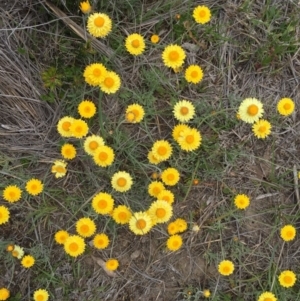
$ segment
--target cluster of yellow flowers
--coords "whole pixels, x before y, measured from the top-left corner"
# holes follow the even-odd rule
[[[25,255],[24,257],[24,249],[18,245],[10,244],[6,247],[6,250],[11,253],[12,256],[17,258],[17,259],[21,260],[21,265],[25,268],[30,268],[34,265],[35,261],[35,258],[31,255]]]

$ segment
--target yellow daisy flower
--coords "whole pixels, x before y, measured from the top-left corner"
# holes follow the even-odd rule
[[[55,160],[51,168],[51,172],[54,173],[56,178],[64,177],[66,175],[67,171],[66,166],[67,168],[67,163],[63,160]]]
[[[152,203],[148,211],[148,213],[152,219],[153,224],[162,223],[169,221],[173,214],[173,210],[171,205],[170,204],[166,202],[161,200],[157,200]]]
[[[43,191],[43,186],[44,186],[40,180],[33,178],[31,180],[27,181],[25,188],[27,192],[31,195],[35,196],[39,194]]]
[[[181,149],[185,151],[192,151],[196,150],[200,147],[202,139],[200,132],[196,129],[194,128],[190,128],[185,130],[180,133],[180,137],[178,138],[178,142]]]
[[[250,202],[250,200],[248,196],[244,194],[239,194],[235,196],[234,201],[235,206],[239,209],[245,209],[249,206]]]
[[[30,255],[27,255],[23,257],[21,261],[22,266],[25,268],[29,268],[33,266],[35,262],[35,261],[34,257]]]
[[[119,264],[118,260],[116,259],[109,259],[105,262],[105,266],[107,270],[112,271],[116,270],[118,268]]]
[[[257,301],[277,301],[277,299],[273,293],[269,292],[266,292],[262,293],[259,297]]]
[[[255,98],[247,98],[242,101],[242,102],[239,107],[238,113],[240,117],[241,120],[247,123],[251,123],[251,124],[259,120],[262,116],[264,112],[263,105],[260,101]]]
[[[211,17],[211,13],[208,7],[204,6],[197,6],[193,11],[193,16],[196,22],[200,24],[204,24],[210,21]]]
[[[180,249],[182,245],[183,241],[182,242],[182,237],[180,235],[176,234],[171,236],[170,236],[167,241],[167,249],[171,251],[176,251]]]
[[[143,118],[145,114],[144,110],[142,106],[138,104],[131,104],[133,105],[129,105],[126,110],[126,114],[125,117],[128,122],[135,123],[140,123]]]
[[[203,294],[204,298],[209,298],[211,296],[211,292],[207,289],[205,289],[204,291],[203,289]]]
[[[220,262],[218,266],[218,270],[221,275],[226,276],[227,276],[233,273],[234,269],[234,265],[232,261],[226,260],[224,260]]]
[[[88,126],[86,122],[80,119],[75,119],[72,124],[71,123],[70,130],[71,132],[73,137],[78,138],[82,138],[86,136],[89,130]]]
[[[160,38],[158,35],[154,34],[153,34],[150,39],[153,44],[157,44],[159,42]]]
[[[79,103],[78,107],[78,111],[81,117],[84,118],[90,118],[94,116],[96,112],[96,107],[94,103],[92,101],[88,100],[83,100],[83,101]]]
[[[152,151],[149,151],[148,154],[147,159],[148,157],[149,163],[157,165],[158,164],[162,161],[160,160],[156,157],[154,155]]]
[[[162,54],[162,58],[165,65],[166,66],[172,68],[177,68],[182,66],[184,62],[184,60],[186,56],[184,49],[178,45],[174,45],[172,44],[167,46],[166,46]]]
[[[79,235],[83,237],[89,237],[93,235],[95,233],[96,229],[96,225],[94,221],[92,219],[83,217],[85,218],[80,218],[76,223],[76,230]]]
[[[159,140],[154,143],[151,151],[152,153],[158,160],[163,161],[168,160],[170,157],[172,153],[172,147],[170,143],[168,141],[164,140]]]
[[[184,219],[180,218],[176,219],[174,222],[177,226],[179,230],[178,232],[181,233],[187,230],[187,226],[188,226],[186,221]]]
[[[176,222],[172,222],[168,224],[167,230],[169,235],[174,235],[180,232],[178,224]]]
[[[159,200],[162,200],[168,202],[170,204],[172,204],[174,201],[174,194],[169,190],[164,189],[164,190],[160,192],[157,196],[158,201]]]
[[[98,249],[104,249],[108,247],[110,241],[108,236],[104,233],[99,233],[101,234],[97,234],[94,236],[93,243],[94,247]]]
[[[252,131],[257,138],[261,139],[265,139],[271,132],[271,128],[272,128],[271,124],[267,120],[261,119],[259,120],[253,124],[252,129]]]
[[[113,210],[112,217],[115,221],[116,223],[121,224],[125,224],[129,223],[129,221],[132,216],[132,214],[130,210],[127,206],[123,205],[119,205]]]
[[[129,191],[133,183],[132,178],[129,173],[128,173],[124,171],[119,171],[112,176],[111,183],[112,187],[117,191],[122,192],[124,192]]]
[[[173,186],[177,184],[180,178],[180,175],[177,169],[173,168],[168,168],[162,172],[161,177],[161,178],[165,185]]]
[[[296,279],[296,275],[293,271],[287,270],[286,270],[282,272],[281,273],[278,277],[278,278],[280,285],[286,288],[290,288],[290,287],[294,286],[295,283],[297,278]]]
[[[10,296],[10,291],[6,288],[0,288],[0,300],[4,300],[3,301],[8,299]]]
[[[159,193],[161,193],[164,189],[165,191],[165,188],[163,184],[164,183],[162,183],[158,181],[155,181],[151,182],[148,186],[148,192],[150,196],[157,197]]]
[[[89,1],[84,1],[80,3],[80,11],[81,9],[82,13],[87,14],[91,12],[91,8],[92,9],[90,4]]]
[[[6,187],[3,192],[3,196],[4,200],[9,201],[7,202],[13,203],[19,201],[21,197],[22,191],[20,188],[15,185],[10,185]]]
[[[63,230],[60,230],[56,232],[54,238],[56,242],[56,243],[64,245],[63,244],[67,241],[65,240],[69,237],[69,233],[67,231]]]
[[[85,243],[83,238],[77,235],[70,235],[66,240],[64,244],[64,249],[66,253],[73,257],[76,257],[82,254],[84,254],[83,253],[85,249]]]
[[[18,245],[16,245],[15,244],[14,249],[11,254],[12,254],[12,256],[17,258],[20,259],[24,256],[24,249]]]
[[[72,135],[71,130],[70,132],[70,127],[73,122],[75,119],[71,117],[67,116],[63,117],[58,121],[57,127],[57,130],[62,137],[71,137]]]
[[[182,100],[178,102],[177,102],[174,107],[173,112],[176,119],[181,122],[187,122],[193,118],[195,114],[195,108],[191,102],[186,100]]]
[[[34,301],[47,301],[49,298],[49,292],[48,294],[47,290],[43,289],[39,289],[34,292],[33,297]]]
[[[280,114],[284,116],[287,116],[293,113],[295,108],[295,104],[292,99],[288,98],[284,98],[280,99],[277,105],[277,109]]]
[[[144,235],[150,231],[152,227],[152,221],[150,216],[145,212],[136,212],[138,213],[134,213],[129,221],[129,227],[131,231],[137,235]]]
[[[177,125],[173,128],[172,135],[173,139],[177,142],[179,141],[179,136],[180,138],[184,130],[192,129],[190,127],[184,124],[179,124]]]
[[[125,41],[125,45],[126,49],[130,54],[135,55],[139,55],[143,53],[145,49],[145,45],[144,38],[139,34],[135,33],[128,36]]]
[[[202,81],[203,77],[203,71],[201,67],[197,65],[191,65],[186,69],[185,73],[185,77],[186,81],[192,83],[197,84]]]
[[[99,166],[104,167],[110,166],[113,163],[115,155],[113,150],[111,147],[104,145],[103,146],[99,146],[95,151],[93,157],[94,162]]]
[[[99,63],[95,63],[88,65],[85,69],[83,75],[86,83],[87,83],[92,86],[99,86],[101,82],[103,82],[108,72],[106,68],[103,64]]]
[[[6,248],[7,253],[8,252],[12,252],[14,249],[14,244],[8,244]]]
[[[92,207],[96,213],[105,215],[106,214],[110,214],[108,213],[112,212],[114,204],[114,200],[110,194],[104,192],[100,192],[93,197],[92,202]]]
[[[98,37],[103,38],[107,36],[111,31],[112,27],[112,22],[108,15],[101,13],[94,13],[89,16],[87,23],[87,29],[91,35],[98,38]]]
[[[70,160],[75,158],[76,156],[76,147],[75,149],[74,145],[67,143],[65,143],[61,148],[61,155],[62,155],[64,159],[70,159]]]
[[[10,217],[10,213],[7,207],[1,205],[0,208],[0,225],[4,224],[8,222]]]
[[[290,241],[294,239],[296,235],[296,228],[294,226],[290,225],[285,225],[285,226],[281,228],[280,234],[281,238],[285,241]]]
[[[96,150],[101,146],[105,145],[103,138],[97,135],[91,135],[86,138],[84,142],[84,149],[86,153],[93,156]]]
[[[119,89],[121,85],[121,80],[118,74],[112,71],[108,71],[106,75],[104,80],[100,83],[100,88],[103,92],[108,94],[112,94],[116,93]]]

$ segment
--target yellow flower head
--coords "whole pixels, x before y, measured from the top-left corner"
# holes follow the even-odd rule
[[[273,293],[269,292],[266,292],[262,293],[259,297],[257,301],[277,301],[277,299]]]
[[[104,233],[99,233],[101,234],[97,234],[94,236],[93,243],[94,247],[98,249],[104,249],[108,247],[110,241],[108,236]]]
[[[173,186],[177,184],[180,178],[180,175],[177,169],[173,168],[168,168],[162,172],[161,177],[161,178],[165,185]]]
[[[116,93],[119,89],[121,85],[121,80],[118,74],[112,71],[108,71],[105,78],[100,84],[100,88],[103,92],[108,94],[112,94]]]
[[[179,232],[179,227],[177,223],[176,222],[173,222],[169,223],[167,228],[168,232],[169,235],[173,235],[179,233],[180,231]]]
[[[152,221],[150,216],[145,212],[138,212],[133,214],[129,222],[129,227],[131,231],[137,235],[144,235],[150,231],[152,227]]]
[[[40,180],[33,178],[27,182],[25,188],[26,190],[29,194],[34,196],[40,194],[43,190],[43,186],[44,186]]]
[[[174,45],[172,44],[167,46],[166,46],[162,54],[162,58],[165,65],[166,66],[172,68],[177,68],[182,66],[184,62],[184,60],[186,56],[184,49],[178,45]]]
[[[235,196],[234,201],[235,206],[239,209],[245,209],[249,206],[250,202],[250,200],[248,196],[244,194],[239,194]]]
[[[270,123],[266,120],[262,119],[259,120],[253,124],[252,129],[253,132],[256,137],[260,139],[265,139],[271,132],[271,127],[272,127]]]
[[[240,117],[241,120],[247,123],[251,123],[251,124],[259,120],[262,116],[264,112],[263,105],[260,101],[255,98],[247,98],[242,101],[242,102],[239,107],[238,113]]]
[[[129,173],[128,173],[124,171],[119,171],[112,176],[111,183],[112,187],[117,191],[122,192],[124,192],[129,191],[133,183],[132,178]]]
[[[281,273],[278,277],[278,278],[280,285],[286,288],[290,288],[290,287],[294,286],[295,283],[297,278],[296,279],[296,275],[293,271],[287,270],[286,270],[282,272]]]
[[[162,200],[168,202],[170,204],[172,204],[174,201],[174,194],[169,190],[164,189],[164,190],[160,192],[157,196],[158,201],[159,200]]]
[[[63,160],[55,160],[51,168],[51,172],[54,173],[56,178],[64,177],[66,175],[67,171],[66,166],[67,168],[67,163]]]
[[[61,155],[62,155],[64,159],[70,159],[70,160],[75,158],[76,156],[76,147],[75,149],[74,145],[67,143],[65,143],[61,148]]]
[[[220,262],[218,266],[218,270],[221,275],[226,276],[227,276],[233,273],[234,269],[234,265],[232,261],[226,260],[224,260]]]
[[[84,1],[80,3],[80,11],[81,9],[82,13],[87,14],[91,12],[91,8],[92,9],[90,4],[89,1]]]
[[[13,203],[19,201],[21,197],[22,191],[18,186],[14,185],[10,185],[6,187],[3,192],[3,196],[4,200],[9,201],[7,202]]]
[[[200,24],[204,24],[210,21],[211,17],[211,13],[208,7],[204,6],[197,6],[193,11],[193,16],[196,22]]]
[[[192,129],[190,127],[184,124],[179,124],[177,125],[173,128],[172,135],[173,139],[177,142],[179,141],[179,136],[180,138],[184,130]]]
[[[0,300],[7,300],[10,296],[10,291],[8,289],[4,288],[0,288]]]
[[[111,147],[104,145],[103,146],[99,146],[95,151],[93,155],[93,159],[96,165],[97,164],[98,166],[105,167],[110,166],[113,162],[115,157],[113,149]]]
[[[95,63],[88,65],[85,69],[83,75],[86,82],[87,83],[92,86],[99,86],[101,82],[103,82],[105,78],[108,71],[104,65],[100,63]]]
[[[47,301],[49,298],[49,292],[48,294],[47,290],[44,289],[40,289],[35,291],[33,297],[34,301]]]
[[[21,261],[22,266],[25,268],[29,268],[33,266],[35,262],[35,261],[34,257],[30,255],[27,255],[23,257]]]
[[[204,298],[209,298],[211,294],[210,290],[206,289],[204,291],[203,289],[203,294]]]
[[[105,262],[105,266],[107,270],[112,271],[116,270],[118,268],[119,264],[118,260],[116,259],[109,259]]]
[[[131,104],[133,105],[129,105],[126,110],[126,113],[125,117],[128,122],[133,123],[137,123],[141,122],[145,114],[144,110],[142,106],[138,104]]]
[[[17,258],[20,259],[24,256],[24,249],[21,247],[17,245],[16,246],[15,244],[14,249],[12,252],[12,256]]]
[[[14,249],[14,244],[8,244],[6,248],[7,253],[8,252],[12,252]]]
[[[84,142],[84,149],[86,153],[93,156],[96,150],[101,146],[105,145],[103,138],[97,135],[91,135],[86,138]]]
[[[0,225],[7,223],[10,217],[10,213],[8,209],[9,208],[5,208],[7,207],[1,205],[0,208]]]
[[[108,15],[101,13],[94,13],[89,16],[87,23],[87,29],[91,35],[97,38],[99,37],[102,38],[106,37],[111,31],[112,27],[112,22]]]
[[[182,245],[183,241],[182,242],[182,237],[180,235],[176,234],[171,236],[170,236],[167,241],[167,249],[171,251],[176,251],[180,249]]]
[[[135,33],[128,36],[125,41],[125,45],[126,49],[130,54],[135,55],[139,55],[143,53],[145,49],[145,45],[144,38],[139,34]]]
[[[187,226],[188,226],[186,221],[183,219],[179,218],[174,221],[178,228],[179,229],[178,232],[181,233],[187,230]]]
[[[125,224],[129,223],[129,221],[132,216],[132,214],[130,210],[127,206],[123,205],[118,205],[113,211],[112,216],[116,223],[121,224]]]
[[[165,188],[163,184],[164,183],[162,183],[158,181],[155,181],[151,182],[148,186],[148,192],[150,196],[157,197],[159,193],[161,193]]]
[[[64,245],[63,244],[67,241],[65,240],[69,237],[69,233],[67,231],[63,230],[60,230],[56,232],[54,238],[56,242],[56,243]]]
[[[152,151],[150,151],[149,150],[148,155],[147,157],[150,163],[153,164],[157,165],[158,164],[162,161],[160,160],[156,157],[154,155]]]
[[[73,137],[78,138],[82,138],[86,136],[89,130],[88,126],[86,122],[80,119],[77,119],[71,124],[70,129],[71,132]]]
[[[281,228],[280,234],[281,238],[285,241],[290,241],[294,239],[296,235],[296,228],[294,226],[290,225],[285,225],[285,226]]]
[[[96,229],[96,225],[94,221],[92,219],[88,218],[80,218],[76,223],[76,230],[79,235],[83,237],[89,237],[93,235],[95,233]]]
[[[114,200],[110,194],[104,192],[100,192],[93,197],[92,202],[92,207],[96,213],[104,215],[109,213],[112,212],[114,204]]]
[[[153,224],[162,223],[168,222],[172,216],[173,215],[173,211],[172,206],[168,203],[164,201],[160,200],[158,200],[153,202],[148,211],[148,213],[152,219]]]
[[[150,39],[153,44],[157,44],[159,42],[160,38],[158,35],[154,34],[153,34]]]
[[[78,111],[81,117],[84,118],[90,118],[94,116],[96,112],[96,107],[94,103],[92,101],[88,100],[83,100],[83,101],[79,103],[78,107]]]
[[[83,238],[77,235],[70,235],[66,240],[64,244],[64,249],[66,253],[73,257],[76,257],[82,254],[84,254],[83,253],[85,249],[85,243]]]
[[[181,122],[187,122],[193,118],[195,114],[195,108],[193,104],[189,101],[185,100],[180,100],[182,101],[177,102],[174,107],[173,112],[176,119]]]
[[[192,151],[196,150],[200,147],[202,139],[200,132],[196,129],[194,128],[190,128],[185,130],[180,133],[180,137],[178,138],[178,142],[181,149],[185,151]]]
[[[158,160],[163,161],[168,160],[170,157],[172,153],[172,147],[170,143],[168,141],[164,140],[159,140],[154,143],[152,148],[151,151],[152,153]]]
[[[186,69],[185,73],[185,77],[186,81],[192,83],[197,84],[202,81],[203,77],[203,71],[201,67],[197,65],[191,65]]]
[[[277,109],[280,114],[284,116],[287,116],[293,113],[295,108],[295,104],[292,99],[288,98],[284,98],[280,99],[277,105]]]
[[[71,130],[70,132],[70,127],[73,122],[75,119],[71,117],[67,116],[63,117],[58,121],[57,127],[57,130],[62,137],[71,137],[72,135]]]

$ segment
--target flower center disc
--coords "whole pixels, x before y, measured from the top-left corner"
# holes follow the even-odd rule
[[[163,218],[166,214],[166,213],[165,209],[161,208],[158,208],[156,211],[156,216],[159,218]]]
[[[167,153],[167,148],[163,146],[160,146],[157,150],[158,154],[163,156],[164,155]]]
[[[89,231],[89,227],[86,225],[82,225],[80,228],[81,232],[86,233]]]
[[[295,234],[291,231],[289,231],[286,233],[287,237],[292,238],[294,235]]]
[[[74,252],[78,250],[78,246],[77,243],[74,242],[69,245],[69,249]]]
[[[75,132],[80,133],[81,133],[83,129],[82,128],[81,126],[77,126],[75,129]]]
[[[285,276],[284,278],[284,282],[288,284],[291,284],[292,282],[292,278],[289,276]]]
[[[109,77],[105,79],[104,82],[105,86],[109,88],[111,88],[114,84],[114,80],[111,78]]]
[[[131,42],[132,47],[137,48],[141,45],[140,44],[139,40],[136,39]]]
[[[206,12],[203,10],[202,9],[199,13],[199,17],[202,18],[204,18],[206,16]]]
[[[126,119],[131,122],[135,120],[135,114],[132,112],[128,112],[126,116]]]
[[[100,200],[98,203],[98,208],[103,209],[107,207],[107,202],[104,200]]]
[[[196,71],[192,71],[191,73],[191,77],[196,78],[198,76],[198,72]]]
[[[15,198],[15,193],[13,192],[9,192],[9,196],[12,198]]]
[[[177,51],[171,51],[169,54],[169,58],[171,61],[175,61],[179,59],[179,55]]]
[[[100,152],[98,156],[99,160],[103,161],[107,160],[108,156],[106,152]]]
[[[254,116],[258,113],[258,109],[257,105],[253,104],[249,106],[247,110],[247,113],[252,116]]]
[[[89,148],[93,150],[94,150],[98,147],[98,143],[95,141],[93,141],[89,143]]]
[[[102,27],[103,26],[105,22],[104,18],[103,18],[99,16],[94,20],[94,22],[95,26],[100,27]]]
[[[84,109],[85,112],[88,113],[92,110],[91,109],[89,106],[86,106]]]
[[[183,115],[187,115],[189,113],[189,109],[187,107],[183,107],[180,109],[180,113]]]
[[[118,218],[121,220],[125,220],[127,218],[127,214],[125,212],[121,212],[118,214]]]
[[[142,219],[138,219],[140,220],[137,220],[136,225],[137,228],[141,230],[143,230],[146,226],[146,221]]]
[[[159,194],[161,190],[160,189],[159,187],[154,187],[153,192],[153,193],[157,195],[158,194]]]
[[[260,126],[262,127],[259,127],[258,131],[261,133],[265,133],[266,131],[266,127],[264,126]]]
[[[67,122],[63,122],[62,126],[63,130],[68,131],[69,131],[69,128],[71,124],[70,122],[66,121]]]
[[[273,299],[269,298],[265,298],[264,301],[273,301]]]
[[[175,240],[174,242],[173,240],[173,247],[175,247],[175,248],[179,246],[179,242]]]
[[[283,106],[285,110],[289,110],[291,107],[291,106],[289,103],[285,103],[287,104],[283,104],[285,105]]]
[[[230,268],[228,266],[224,266],[226,267],[223,267],[223,272],[225,273],[229,273],[230,272]]]
[[[171,181],[174,180],[175,177],[174,174],[168,174],[167,177],[167,179]]]
[[[32,191],[33,190],[37,190],[37,186],[38,185],[34,184],[32,185],[31,186]]]
[[[121,179],[120,177],[117,181],[118,186],[123,187],[125,186],[127,182],[126,179],[121,177]]]
[[[96,77],[102,76],[101,75],[101,70],[99,68],[95,68],[93,71],[93,75]]]
[[[187,135],[185,141],[186,139],[186,142],[190,144],[194,142],[194,136],[192,135]]]
[[[65,171],[66,171],[64,167],[60,166],[57,166],[56,168],[56,172],[61,173],[65,173]]]
[[[38,295],[36,298],[37,301],[44,301],[45,300],[43,295]]]

